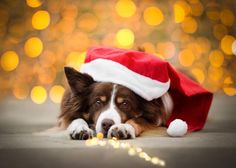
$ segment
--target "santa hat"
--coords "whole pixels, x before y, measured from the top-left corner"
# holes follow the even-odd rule
[[[176,120],[174,125],[180,126],[182,128],[176,128],[172,126],[167,133],[174,129],[193,131],[202,129],[206,121],[207,115],[212,101],[213,95],[198,84],[173,68],[169,63],[158,58],[150,54],[136,51],[113,48],[98,47],[89,49],[85,60],[85,64],[82,65],[80,70],[82,73],[86,73],[92,76],[95,81],[108,82],[116,83],[127,87],[143,98],[149,101],[163,96],[168,91],[173,101],[173,107],[171,115],[167,123],[168,127],[172,121],[176,119],[182,119],[180,120]],[[183,120],[185,122],[178,122]]]

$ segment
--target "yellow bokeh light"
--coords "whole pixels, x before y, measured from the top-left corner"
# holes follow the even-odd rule
[[[47,92],[45,88],[41,86],[35,86],[31,91],[31,95],[30,93],[32,101],[37,104],[41,104],[45,102],[47,98]]]
[[[215,26],[214,24],[213,31],[213,35],[219,40],[221,40],[228,32],[227,28],[225,28],[227,27],[222,24],[216,24]]]
[[[236,54],[236,39],[232,44],[232,52],[235,56]]]
[[[186,1],[182,0],[178,0],[175,4],[179,4],[177,5],[182,6],[180,7],[184,10],[185,16],[189,15],[191,11],[191,9],[189,5]]]
[[[197,43],[200,47],[201,48],[201,52],[206,54],[207,53],[210,51],[211,47],[211,43],[210,42],[207,38],[203,37],[198,37],[197,39]]]
[[[162,43],[158,43],[157,46],[157,52],[161,54],[165,59],[169,59],[173,57],[175,54],[176,50],[175,45],[171,42],[160,42]]]
[[[136,10],[136,6],[134,2],[131,0],[119,0],[116,4],[115,8],[117,13],[119,16],[127,18],[133,16]]]
[[[228,26],[232,26],[234,24],[235,18],[235,17],[232,11],[228,9],[225,9],[221,11],[220,16],[221,21],[224,25]]]
[[[19,58],[16,52],[12,51],[6,51],[1,57],[1,65],[3,70],[6,71],[11,71],[15,69],[16,69],[17,65],[18,67],[19,62]]]
[[[155,47],[152,43],[148,42],[146,42],[142,44],[143,49],[144,47],[145,52],[153,54],[154,52],[155,54]]]
[[[231,76],[227,76],[224,80],[224,84],[229,84],[227,85],[232,84],[234,83]]]
[[[212,83],[220,81],[223,75],[223,69],[220,67],[218,68],[211,66],[208,68],[208,77],[211,81]]]
[[[195,33],[198,27],[197,21],[193,18],[191,17],[186,17],[182,23],[181,22],[181,26],[184,32],[192,34],[193,33]]]
[[[127,48],[131,48],[133,45],[135,37],[133,32],[132,31],[132,30],[124,28],[125,29],[120,29],[116,34],[116,39],[115,37],[116,41],[117,47]]]
[[[205,75],[203,71],[204,70],[202,70],[198,68],[193,68],[191,71],[191,72],[194,76],[198,82],[202,84],[203,83],[205,79]]]
[[[188,43],[186,46],[186,48],[187,48],[194,52],[195,58],[195,60],[199,59],[201,56],[203,52],[202,47],[198,44],[200,43],[195,42],[191,42],[192,43]]]
[[[42,5],[42,1],[40,0],[26,0],[27,5],[33,8],[36,8]]]
[[[14,96],[18,99],[22,100],[27,98],[27,97],[29,93],[29,89],[27,85],[23,85],[23,84],[20,85],[16,84],[18,85],[14,86],[12,91]]]
[[[220,13],[216,10],[208,10],[206,13],[208,18],[211,20],[215,21],[219,20],[220,16]]]
[[[65,90],[63,86],[59,85],[57,85],[53,86],[50,90],[49,95],[51,100],[55,103],[60,103],[61,101]]]
[[[190,49],[184,49],[184,50],[180,52],[178,56],[179,62],[182,66],[188,67],[192,65],[195,59],[195,55],[193,53]]]
[[[41,40],[37,37],[33,37],[29,39],[28,39],[25,44],[24,47],[25,52],[27,56],[32,57],[36,57],[40,55],[43,49],[43,44]]]
[[[162,23],[164,19],[164,16],[161,10],[157,7],[150,7],[146,8],[144,12],[144,17],[143,15],[145,22],[149,25],[154,26],[158,25]]]
[[[232,45],[235,40],[235,38],[233,36],[229,35],[225,35],[222,39],[220,45],[223,52],[228,55],[232,55],[233,54],[232,49]]]
[[[177,3],[175,3],[174,6],[174,19],[176,23],[180,23],[184,20],[185,16],[185,11],[183,7]]]
[[[78,69],[80,68],[81,64],[83,64],[85,60],[86,54],[86,52],[78,52],[72,51],[74,52],[70,52],[67,57],[66,60],[66,66],[70,66],[75,68]]]
[[[42,30],[46,28],[47,28],[50,23],[50,16],[48,12],[43,10],[39,10],[41,11],[37,11],[32,17],[32,24],[33,28],[37,29],[38,30]]]
[[[209,60],[212,66],[216,67],[220,67],[223,63],[224,61],[224,57],[223,53],[219,50],[215,50],[211,51],[211,52],[209,56]]]
[[[201,16],[203,14],[204,8],[201,2],[199,2],[191,4],[191,14],[194,16]]]
[[[234,87],[224,87],[223,89],[226,95],[231,96],[232,96],[236,95],[236,88]]]

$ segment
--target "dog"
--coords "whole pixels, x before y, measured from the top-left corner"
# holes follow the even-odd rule
[[[101,132],[105,137],[110,138],[115,137],[119,139],[132,139],[139,136],[144,131],[156,128],[161,125],[165,125],[170,115],[172,103],[170,95],[167,93],[161,97],[150,101],[145,100],[126,87],[118,84],[106,82],[97,82],[89,75],[78,71],[70,67],[65,67],[64,70],[68,83],[68,87],[65,91],[61,104],[61,112],[58,118],[58,126],[61,128],[67,129],[72,140],[85,140],[92,137],[97,133]]]

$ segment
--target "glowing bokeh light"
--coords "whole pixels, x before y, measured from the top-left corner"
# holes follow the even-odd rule
[[[127,18],[133,16],[136,10],[136,6],[134,2],[131,0],[119,0],[116,4],[115,8],[118,15],[122,17]]]
[[[227,26],[232,26],[234,24],[235,18],[235,17],[232,11],[228,9],[223,9],[220,14],[220,18],[222,23]]]
[[[37,104],[42,104],[46,101],[47,97],[47,92],[45,88],[41,86],[34,86],[31,91],[30,95],[33,102]]]
[[[233,36],[229,35],[225,35],[222,39],[220,45],[223,52],[228,55],[232,55],[233,54],[232,49],[232,45],[235,40],[235,38]]]
[[[47,28],[50,23],[50,16],[48,12],[44,10],[39,10],[41,11],[37,11],[32,17],[32,24],[33,28],[34,28],[38,30],[42,30],[46,28]]]
[[[161,42],[163,43],[158,43],[157,46],[157,52],[161,54],[165,59],[169,59],[173,57],[174,57],[176,50],[175,45],[171,42]]]
[[[174,7],[174,19],[176,23],[181,23],[185,18],[185,11],[183,7],[177,3],[175,3],[173,9]]]
[[[54,85],[50,90],[49,95],[51,100],[55,103],[60,103],[61,101],[65,90],[63,86],[59,85]]]
[[[14,51],[7,51],[3,53],[1,57],[1,66],[4,71],[12,71],[17,68],[17,67],[19,63],[19,58],[16,52]]]
[[[220,67],[218,68],[211,66],[208,68],[208,76],[209,80],[213,81],[214,82],[219,82],[221,79],[223,75],[223,69]]]
[[[191,14],[194,16],[201,16],[203,14],[204,8],[202,3],[200,2],[195,3],[191,4]]]
[[[16,84],[18,85],[14,86],[12,91],[14,96],[18,99],[21,100],[23,100],[27,98],[29,93],[29,89],[27,85],[20,84],[22,85]]]
[[[195,33],[198,27],[198,24],[196,20],[192,17],[186,17],[182,23],[181,22],[181,26],[184,32],[192,34],[193,33]]]
[[[211,44],[209,40],[207,38],[203,37],[198,37],[197,40],[197,42],[201,49],[201,52],[205,54],[209,52],[211,49]]]
[[[225,76],[224,83],[225,84],[229,85],[234,83],[231,76],[227,76],[226,78]]]
[[[223,89],[225,94],[229,96],[235,96],[236,94],[236,88],[234,87],[224,87]]]
[[[218,10],[208,10],[206,13],[208,18],[211,20],[216,21],[220,19],[220,14]]]
[[[202,69],[198,68],[193,68],[191,71],[191,72],[199,83],[202,84],[203,83],[205,79],[205,75]]]
[[[198,43],[194,42],[189,42],[188,45],[187,43],[185,48],[190,50],[194,52],[195,58],[196,59],[198,59],[203,52],[201,49],[202,49],[200,45]]]
[[[27,56],[32,57],[32,58],[35,57],[39,56],[41,53],[43,49],[43,44],[41,40],[37,37],[31,37],[31,38],[27,40],[24,46],[24,50]]]
[[[129,29],[123,28],[125,29],[120,29],[116,34],[116,41],[117,47],[127,48],[131,48],[133,45],[135,37],[133,31]]]
[[[232,52],[236,57],[236,40],[235,40],[232,45]]]
[[[191,11],[191,7],[190,7],[189,3],[185,2],[187,1],[182,0],[178,0],[175,4],[179,4],[177,5],[181,6],[182,9],[184,9],[185,16],[188,16],[189,15]]]
[[[104,146],[108,145],[112,146],[114,149],[118,150],[119,149],[125,149],[128,151],[128,155],[133,156],[137,156],[144,160],[148,162],[150,162],[155,165],[162,166],[164,167],[166,164],[167,163],[163,160],[155,156],[156,157],[152,157],[147,153],[142,150],[142,148],[138,147],[136,147],[132,145],[127,142],[122,142],[118,140],[114,136],[113,138],[106,141],[102,139],[96,138],[98,137],[94,137],[85,141],[85,145],[89,147],[92,146],[101,146],[106,147]]]
[[[86,52],[78,52],[72,51],[74,52],[70,52],[66,58],[66,66],[70,66],[78,69],[80,68],[81,64],[83,64],[85,60]]]
[[[42,5],[42,1],[40,0],[26,0],[27,5],[33,8],[36,8]]]
[[[193,53],[190,49],[185,49],[181,51],[178,56],[179,62],[182,66],[188,67],[192,65],[195,59],[195,55]]]
[[[153,54],[153,52],[154,54],[156,50],[154,45],[153,44],[149,42],[146,42],[141,45],[144,49],[145,51],[145,52]]]
[[[144,21],[149,25],[154,26],[156,26],[162,23],[164,19],[164,16],[161,10],[157,7],[149,7],[145,9],[143,17],[144,17]]]
[[[224,57],[223,53],[219,50],[215,50],[211,51],[211,52],[209,56],[209,60],[212,66],[217,67],[223,66],[222,65],[224,61]]]
[[[225,28],[227,27],[222,24],[216,24],[215,26],[214,24],[213,31],[213,35],[217,38],[215,39],[221,40],[228,32],[227,28]]]

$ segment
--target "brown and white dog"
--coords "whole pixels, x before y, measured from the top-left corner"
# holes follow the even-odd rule
[[[148,129],[152,129],[165,124],[170,114],[172,104],[171,103],[171,99],[168,93],[160,98],[149,101],[142,98],[129,89],[121,85],[105,82],[95,82],[92,77],[87,74],[81,73],[70,67],[65,67],[65,73],[69,86],[65,93],[61,103],[61,113],[59,117],[59,127],[63,128],[67,128],[72,139],[84,140],[90,138],[96,133],[101,132],[108,138],[115,137],[119,139],[129,139],[137,137],[144,131]]]

